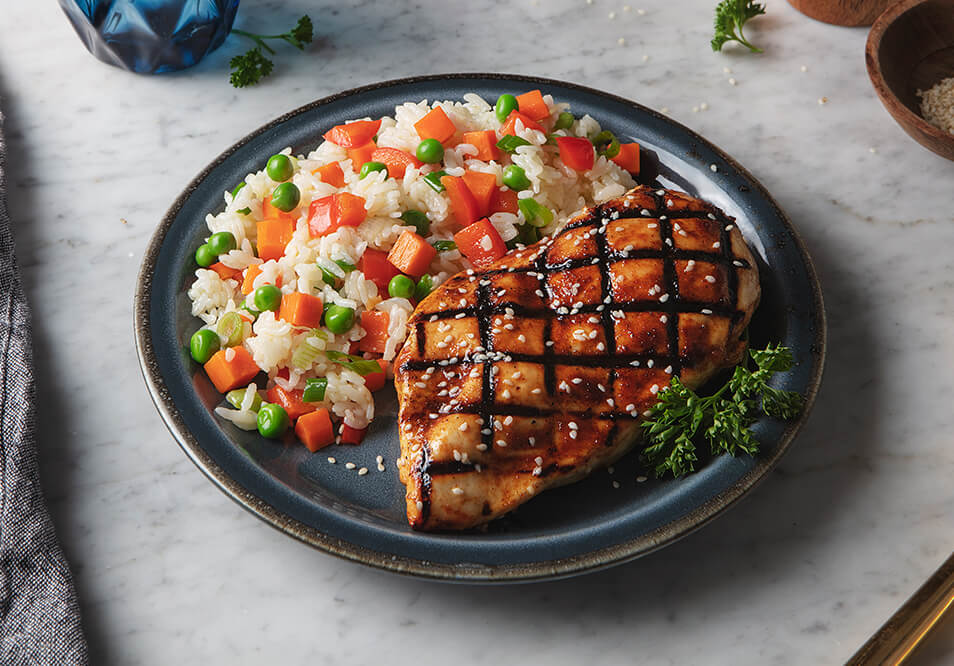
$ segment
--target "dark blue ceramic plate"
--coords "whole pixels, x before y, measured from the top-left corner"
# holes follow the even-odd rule
[[[791,224],[763,187],[730,157],[687,128],[639,104],[573,84],[519,76],[474,74],[434,76],[393,81],[356,89],[309,104],[266,125],[227,150],[194,179],[170,209],[149,246],[141,270],[135,304],[137,346],[144,376],[160,414],[186,453],[226,494],[272,525],[324,551],[384,569],[431,578],[473,581],[537,580],[580,573],[635,558],[678,539],[722,512],[754,486],[786,451],[817,393],[824,358],[825,324],[821,293],[809,257]],[[222,195],[286,145],[303,154],[318,144],[327,128],[353,118],[390,114],[404,101],[459,99],[469,91],[494,101],[500,93],[526,91],[535,87],[570,105],[575,114],[589,113],[623,140],[637,140],[643,148],[645,179],[711,201],[734,217],[761,262],[763,298],[750,330],[754,346],[777,340],[793,349],[798,366],[784,377],[784,388],[804,393],[809,403],[800,421],[783,423],[765,418],[754,426],[763,450],[757,458],[715,458],[685,480],[635,482],[642,473],[635,453],[617,463],[613,476],[604,470],[579,483],[545,493],[480,533],[416,534],[405,525],[403,490],[393,464],[399,453],[394,390],[378,393],[377,416],[365,442],[360,447],[331,447],[314,456],[301,446],[266,440],[219,421],[211,412],[221,398],[185,350],[197,323],[190,315],[186,292],[194,271],[193,252],[206,233],[205,214],[223,209]],[[372,471],[364,477],[344,468],[347,460]],[[374,459],[382,454],[387,471],[378,473]],[[327,463],[329,454],[340,464]]]

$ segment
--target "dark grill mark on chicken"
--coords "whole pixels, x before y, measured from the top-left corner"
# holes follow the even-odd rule
[[[408,522],[418,529],[462,529],[485,522],[511,510],[548,487],[576,480],[623,455],[638,439],[641,416],[675,373],[689,386],[697,387],[719,370],[737,363],[744,351],[743,332],[759,299],[758,277],[750,251],[732,221],[712,205],[677,192],[637,187],[622,197],[585,210],[551,238],[505,256],[484,270],[460,273],[444,283],[420,304],[409,322],[412,332],[396,360],[395,381],[400,401],[401,479],[406,485]]]

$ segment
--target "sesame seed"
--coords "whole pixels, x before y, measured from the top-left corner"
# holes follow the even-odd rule
[[[615,402],[613,398],[608,398],[606,401],[608,405],[608,406],[613,407],[615,406]]]
[[[718,170],[718,166],[714,163],[709,166],[711,172],[717,172]]]
[[[377,466],[378,471],[382,471],[381,472],[385,471],[385,467],[383,463],[378,463]]]
[[[346,468],[350,470],[355,468],[357,466],[352,462],[347,462],[345,466],[346,466]]]
[[[721,243],[718,241],[717,241],[713,243],[712,246],[714,249],[718,249],[721,247]]]
[[[647,481],[647,477],[641,475],[636,477],[637,484],[638,483],[643,483]]]
[[[630,403],[626,405],[625,410],[625,411],[630,412],[634,410],[635,409],[635,405],[631,403]]]
[[[650,392],[653,394],[657,394],[659,390],[659,386],[657,384],[653,384],[650,388]]]
[[[664,303],[668,300],[669,296],[668,294],[663,294],[658,298],[659,302]]]
[[[333,457],[328,456],[327,460],[330,464],[334,464],[336,463],[336,459]]]
[[[575,440],[576,438],[577,440],[577,431],[575,430],[571,430],[569,433],[570,438]]]
[[[361,467],[358,471],[358,475],[360,476],[364,476],[368,473],[368,469],[365,467]]]
[[[468,429],[468,425],[466,422],[462,422],[459,426],[459,431],[464,432]]]
[[[543,391],[539,388],[535,388],[531,390],[532,395],[533,394],[539,394]]]
[[[423,502],[421,501],[417,501],[416,504],[416,506],[419,511],[423,509]]]
[[[706,282],[711,283],[715,283],[716,281],[716,277],[712,275],[708,275],[704,278]]]
[[[462,495],[464,492],[462,488],[458,487],[454,487],[453,489],[452,487],[452,493],[455,495]]]
[[[533,469],[532,475],[536,476],[540,476],[542,473],[542,467],[538,466]]]
[[[664,372],[668,374],[672,374],[673,370],[672,366],[670,365],[668,365],[664,370]]]
[[[640,365],[640,361],[636,360],[633,361],[629,364],[634,367],[639,367]]]
[[[377,456],[376,457],[376,462],[380,464],[381,463],[383,462],[383,456],[379,455]]]
[[[646,364],[648,368],[652,368],[654,365],[654,360],[652,359],[648,359],[646,363]]]
[[[711,315],[713,311],[711,309],[703,308],[702,310],[701,308],[701,313],[705,315]]]
[[[659,319],[661,323],[666,323],[668,319],[667,315],[664,314],[660,316]]]
[[[496,444],[501,447],[506,447],[507,445],[506,441],[504,440],[498,440],[497,439]]]
[[[531,436],[529,437],[528,438],[528,442],[531,446],[535,444],[535,437]]]
[[[512,424],[514,420],[513,416],[508,415],[504,420],[504,424],[506,425],[510,425]]]
[[[577,385],[582,383],[582,378],[578,377],[571,379],[571,381],[572,383]]]
[[[486,451],[487,449],[487,445],[482,443],[478,444],[477,444],[476,448],[480,451]]]
[[[612,483],[612,487],[615,489],[619,489],[620,488],[620,484],[619,482],[614,480]]]

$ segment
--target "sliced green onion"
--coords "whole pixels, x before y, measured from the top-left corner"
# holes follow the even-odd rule
[[[253,316],[253,320],[256,320],[260,314],[260,312],[249,307],[247,303],[243,302],[238,309],[244,310],[248,312]]]
[[[553,221],[554,216],[552,212],[547,208],[531,198],[526,198],[518,200],[518,208],[522,213],[527,223],[535,227],[545,227]]]
[[[228,392],[226,395],[226,401],[236,409],[241,409],[241,406],[244,401],[247,390],[247,388],[239,388]],[[256,391],[253,398],[252,403],[250,407],[250,411],[257,412],[262,404],[262,399],[260,394]]]
[[[245,323],[244,318],[234,311],[224,313],[216,325],[216,331],[220,337],[224,340],[224,347],[233,347],[241,343],[243,338]]]
[[[526,246],[531,245],[539,240],[539,232],[538,228],[528,223],[526,223],[517,227],[518,236],[515,238],[518,242]]]
[[[360,357],[346,354],[342,352],[332,351],[326,351],[325,354],[330,360],[362,376],[382,371],[381,365],[375,360],[364,359]]]
[[[420,278],[415,287],[414,298],[419,301],[426,297],[433,289],[433,280],[432,276],[425,274]]]
[[[521,146],[530,145],[530,142],[520,137],[512,135],[506,135],[497,142],[496,146],[501,150],[509,154],[515,153],[516,149]]]
[[[326,268],[319,265],[323,281],[328,285],[334,288],[336,285],[337,276]]]
[[[322,377],[320,378],[309,378],[306,382],[302,398],[303,402],[320,402],[324,400],[328,382],[327,378]]]
[[[251,211],[250,207],[246,207],[238,210],[234,212],[236,212],[243,215],[249,215]]]
[[[449,251],[457,249],[457,245],[456,242],[448,240],[436,240],[431,243],[434,248],[439,252]]]
[[[303,370],[309,369],[324,351],[307,341],[312,337],[317,337],[323,340],[327,339],[326,333],[319,329],[312,329],[308,336],[303,339],[295,348],[292,353],[291,362],[293,367]]]
[[[245,181],[241,181],[238,185],[235,186],[231,193],[233,199],[235,198],[242,188],[246,185]]]
[[[569,112],[561,112],[558,117],[554,125],[554,130],[569,129],[575,121],[573,114]]]
[[[350,263],[343,260],[334,260],[334,263],[340,267],[345,273],[349,273],[356,270],[356,266]]]
[[[430,221],[424,213],[420,211],[411,209],[402,213],[401,218],[407,225],[414,226],[417,234],[423,237],[428,235],[430,230]]]
[[[438,193],[443,192],[445,189],[444,185],[440,182],[440,178],[447,175],[446,171],[440,170],[428,174],[423,177],[424,182]]]
[[[597,153],[609,159],[616,157],[619,153],[621,148],[619,141],[612,132],[605,130],[595,136],[592,140]]]

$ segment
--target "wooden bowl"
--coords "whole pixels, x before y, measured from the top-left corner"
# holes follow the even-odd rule
[[[866,62],[869,75],[876,91],[885,107],[903,129],[920,144],[947,159],[954,160],[954,133],[947,132],[927,122],[920,114],[920,98],[916,95],[917,90],[927,90],[944,78],[954,77],[954,0],[902,0],[887,10],[875,21],[868,38],[866,48]]]
[[[809,17],[827,23],[842,26],[864,26],[871,25],[875,20],[894,0],[787,0],[794,8]]]

